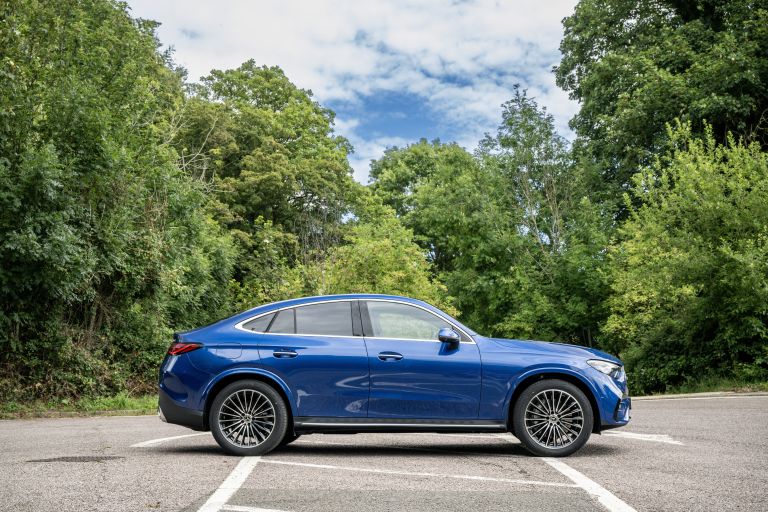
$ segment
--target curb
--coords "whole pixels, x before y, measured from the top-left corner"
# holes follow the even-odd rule
[[[676,399],[695,398],[716,398],[742,396],[768,396],[768,392],[707,392],[697,393],[675,394],[656,395],[632,397],[632,401],[634,401]]]

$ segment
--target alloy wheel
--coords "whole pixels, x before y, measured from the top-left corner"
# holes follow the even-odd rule
[[[268,438],[274,429],[275,423],[275,411],[273,405],[267,396],[257,390],[249,389],[241,389],[228,396],[223,402],[218,415],[219,428],[229,442],[240,447],[253,447],[261,444]]]
[[[528,402],[525,412],[525,427],[530,437],[538,444],[546,448],[563,448],[569,446],[578,439],[584,428],[584,414],[581,406],[574,396],[567,392],[559,389],[547,389],[538,393]]]

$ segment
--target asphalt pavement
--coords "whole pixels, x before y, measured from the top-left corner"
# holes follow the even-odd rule
[[[324,435],[303,436],[293,444],[256,459],[223,455],[209,433],[200,434],[181,427],[165,424],[153,416],[10,420],[0,421],[0,511],[135,511],[140,510],[233,511],[238,512],[354,510],[358,512],[399,510],[424,511],[566,510],[571,511],[719,510],[768,511],[768,395],[698,396],[677,399],[635,401],[629,426],[592,437],[584,449],[562,460],[530,457],[512,435],[394,434]]]

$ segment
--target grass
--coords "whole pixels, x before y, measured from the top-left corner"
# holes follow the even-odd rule
[[[57,417],[130,414],[154,414],[157,409],[157,395],[132,396],[122,393],[112,396],[89,398],[83,398],[75,400],[62,399],[21,403],[12,401],[0,403],[0,418],[4,419],[34,417]]]

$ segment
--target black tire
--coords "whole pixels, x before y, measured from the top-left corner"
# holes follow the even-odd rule
[[[284,446],[288,445],[292,443],[300,437],[300,434],[296,434],[289,430],[285,435],[281,442],[280,441],[280,446]]]
[[[514,405],[512,421],[514,434],[531,453],[538,456],[559,457],[570,455],[584,446],[591,434],[593,427],[593,411],[589,400],[579,388],[568,382],[555,379],[545,379],[532,384],[521,393]]]
[[[288,413],[284,400],[271,386],[257,380],[241,380],[229,384],[216,395],[209,411],[209,424],[214,437],[223,450],[230,454],[242,456],[254,456],[263,455],[278,447],[286,434],[288,422]],[[269,430],[269,417],[270,413],[272,422],[271,430]]]

